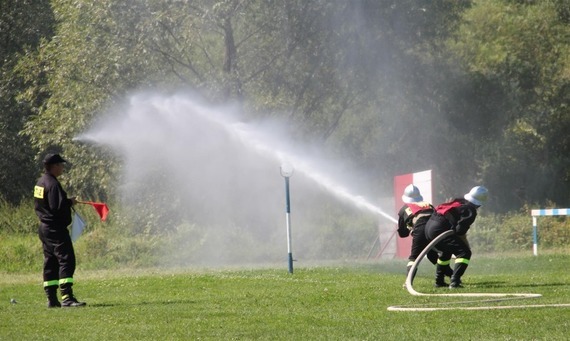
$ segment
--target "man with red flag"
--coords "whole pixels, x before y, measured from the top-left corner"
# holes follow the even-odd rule
[[[34,189],[34,199],[35,211],[40,221],[39,230],[39,237],[43,244],[44,262],[43,272],[44,288],[48,299],[47,308],[64,307],[78,307],[85,306],[86,302],[80,302],[74,297],[72,287],[74,282],[73,277],[76,266],[75,254],[68,227],[72,222],[71,208],[77,201],[75,197],[68,198],[58,179],[63,173],[65,160],[58,154],[47,154],[43,161],[45,172],[38,181]],[[62,296],[62,303],[58,301],[57,293],[58,285]]]

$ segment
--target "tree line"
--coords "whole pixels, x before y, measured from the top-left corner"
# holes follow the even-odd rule
[[[62,151],[76,162],[65,180],[71,191],[102,200],[113,198],[121,160],[111,154],[73,142],[73,138],[88,128],[108,106],[119,103],[131,90],[149,88],[171,91],[184,88],[196,90],[212,103],[238,102],[249,119],[277,117],[295,128],[296,138],[315,142],[376,176],[373,185],[380,189],[390,188],[394,175],[428,169],[434,169],[438,201],[463,193],[476,184],[485,184],[491,191],[490,209],[499,212],[518,210],[526,205],[570,206],[570,4],[564,0],[483,0],[479,1],[359,0],[145,0],[141,1],[89,0],[0,0],[0,142],[5,152],[0,179],[2,199],[15,204],[29,197],[46,151]]]

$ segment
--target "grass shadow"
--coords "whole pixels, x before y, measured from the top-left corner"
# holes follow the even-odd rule
[[[547,287],[551,287],[566,286],[570,284],[566,283],[559,282],[545,283],[520,283],[514,284],[510,282],[504,281],[486,281],[484,282],[466,283],[469,287],[492,288],[530,288]]]
[[[192,304],[198,302],[194,300],[168,300],[166,301],[146,301],[130,303],[126,302],[106,302],[100,303],[88,304],[89,307],[99,307],[97,308],[106,307],[130,306],[135,306],[158,305],[167,305],[188,304]]]

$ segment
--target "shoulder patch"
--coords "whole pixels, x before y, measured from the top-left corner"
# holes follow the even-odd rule
[[[44,187],[39,186],[35,186],[34,189],[34,198],[43,199],[44,197]]]

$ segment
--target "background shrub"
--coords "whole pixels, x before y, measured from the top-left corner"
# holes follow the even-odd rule
[[[120,208],[112,207],[113,213],[106,222],[101,222],[95,212],[88,206],[81,206],[77,208],[88,223],[85,232],[74,245],[79,265],[85,269],[112,269],[122,267],[182,266],[257,263],[284,261],[286,250],[283,226],[277,234],[264,240],[243,226],[200,226],[189,223],[183,223],[162,234],[147,233],[122,215]],[[365,217],[345,212],[336,214],[316,214],[311,226],[295,227],[294,233],[298,240],[294,247],[294,257],[304,260],[337,260],[365,258],[371,242],[377,232],[375,222]],[[8,273],[26,271],[41,272],[43,260],[41,244],[37,235],[37,218],[33,212],[31,201],[15,206],[0,201],[0,272]],[[500,215],[482,213],[467,235],[474,253],[491,253],[531,251],[533,242],[530,209]],[[540,250],[557,249],[567,249],[570,244],[570,217],[539,217],[539,246]],[[283,246],[283,258],[275,259],[274,245]],[[224,230],[224,235],[213,233],[217,230]]]

